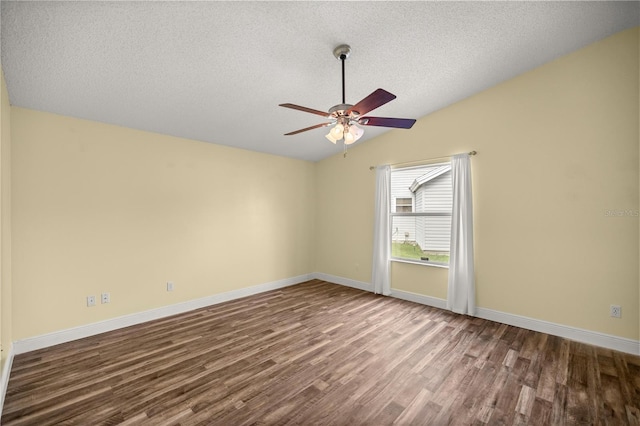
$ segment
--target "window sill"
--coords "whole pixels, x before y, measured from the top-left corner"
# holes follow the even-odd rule
[[[394,258],[389,259],[393,262],[404,263],[414,264],[419,265],[432,267],[449,269],[449,266],[447,265],[435,263],[422,261],[415,261],[406,259]]]

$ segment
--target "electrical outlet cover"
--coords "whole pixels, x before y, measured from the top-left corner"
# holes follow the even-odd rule
[[[616,318],[621,318],[621,306],[617,305],[610,305],[610,316]]]
[[[91,295],[89,296],[87,296],[87,307],[95,306],[96,305],[96,301],[95,296]]]
[[[101,303],[103,304],[110,303],[110,293],[102,293],[101,296]]]

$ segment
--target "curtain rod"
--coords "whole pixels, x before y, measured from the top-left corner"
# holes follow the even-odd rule
[[[452,155],[448,156],[436,157],[433,158],[417,160],[409,162],[406,162],[390,164],[390,166],[407,166],[413,164],[419,164],[426,161],[429,161],[443,159],[450,158],[454,155]],[[473,156],[477,154],[477,151],[474,150],[469,152],[468,151],[468,155]],[[374,170],[377,166],[370,166],[369,168],[370,170]]]

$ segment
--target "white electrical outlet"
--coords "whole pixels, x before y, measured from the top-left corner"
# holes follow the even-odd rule
[[[621,306],[619,305],[610,305],[610,316],[613,317],[617,318],[621,318]]]
[[[91,295],[89,297],[88,295],[86,299],[87,301],[87,307],[95,306],[96,304],[96,300],[95,296]]]
[[[103,304],[110,303],[110,293],[102,293],[101,296],[101,303]]]
[[[166,288],[168,292],[169,290],[169,292],[174,290],[174,283],[172,282],[167,282],[167,286]]]

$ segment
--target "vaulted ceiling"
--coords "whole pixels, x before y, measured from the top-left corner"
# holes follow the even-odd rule
[[[640,2],[534,2],[246,2],[128,2],[77,1],[69,2],[1,1],[1,58],[11,105],[208,142],[313,161],[338,153],[343,148],[325,139],[326,127],[287,137],[284,133],[323,122],[324,118],[277,106],[288,102],[324,111],[341,102],[341,66],[331,51],[346,42],[353,50],[346,64],[346,101],[353,104],[378,88],[384,88],[398,98],[370,113],[377,116],[419,118],[612,34],[640,24]],[[367,126],[360,144],[386,130]]]

